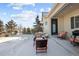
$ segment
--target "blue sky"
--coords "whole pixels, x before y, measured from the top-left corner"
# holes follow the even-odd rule
[[[8,22],[9,20],[13,19],[18,25],[22,25],[24,27],[32,27],[34,22],[35,22],[35,18],[38,14],[41,20],[41,12],[47,12],[51,10],[51,8],[55,5],[52,3],[26,3],[28,4],[22,3],[0,3],[0,18],[4,23],[4,24]]]

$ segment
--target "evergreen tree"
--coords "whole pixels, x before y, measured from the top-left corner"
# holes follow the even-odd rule
[[[36,17],[36,22],[35,29],[34,27],[35,32],[43,32],[43,30],[41,24],[39,20],[39,16]]]
[[[10,21],[6,24],[6,28],[7,32],[11,34],[14,33],[15,33],[17,24],[12,20]]]
[[[35,31],[33,27],[31,30],[31,34],[32,32],[34,35]]]
[[[24,27],[22,32],[23,34],[27,34],[27,31],[25,27]]]
[[[28,26],[27,30],[27,34],[31,34],[31,30]]]
[[[37,14],[36,20],[36,24],[39,24],[40,22],[39,20],[39,16]]]
[[[4,30],[4,26],[2,21],[0,19],[0,32],[1,34]]]

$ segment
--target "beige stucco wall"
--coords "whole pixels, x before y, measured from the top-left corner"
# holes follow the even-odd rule
[[[58,33],[65,31],[64,30],[64,16],[62,15],[60,16],[58,16]]]
[[[67,31],[68,33],[69,38],[70,37],[72,33],[73,30],[78,29],[79,29],[79,28],[71,29],[71,20],[70,20],[72,16],[78,16],[79,14],[79,8],[75,8],[77,9],[70,10],[70,12],[64,14],[60,14],[57,16],[58,20],[58,33],[63,31]],[[43,19],[44,21],[43,20],[44,26],[43,24],[44,28],[44,32],[50,34],[51,34],[51,17],[54,17],[51,15],[55,14],[54,13],[50,15],[51,16]],[[45,23],[47,20],[47,25],[45,25]],[[58,6],[57,9],[59,9]],[[63,3],[62,5],[64,5]],[[56,10],[55,9],[55,11],[56,11]]]
[[[71,23],[70,18],[73,16],[78,16],[79,14],[79,9],[74,9],[76,10],[69,12],[71,13],[66,14],[64,18],[64,30],[68,32],[70,36],[71,34],[71,32],[76,29],[79,29],[79,28],[71,29]]]
[[[59,9],[63,7],[64,3],[58,3],[55,7],[54,9],[53,9],[49,12],[47,17],[43,17],[43,30],[44,32],[49,34],[50,36],[51,34],[51,21],[52,15],[54,15]],[[62,29],[63,27],[61,23],[62,22],[59,22],[59,20],[57,21],[61,24],[58,25],[58,26],[60,30],[58,30],[59,32],[64,30]],[[45,22],[47,22],[47,25],[45,25]],[[63,22],[63,19],[60,20]],[[52,10],[53,10],[53,11],[52,12]]]
[[[70,20],[72,16],[78,16],[79,14],[79,9],[76,9],[68,13],[63,15],[63,18],[62,16],[60,17],[59,15],[58,20],[58,32],[65,31],[69,32],[68,33],[69,38],[70,37],[72,33],[73,30],[78,29],[79,29],[79,28],[71,29],[71,20]]]
[[[43,17],[43,29],[44,33],[46,33],[50,35],[51,35],[51,22],[50,18],[47,18]],[[44,23],[47,22],[47,25]]]
[[[46,23],[44,22],[47,22],[47,20],[44,16],[43,19],[43,32],[47,33],[46,27],[48,26],[44,24]]]

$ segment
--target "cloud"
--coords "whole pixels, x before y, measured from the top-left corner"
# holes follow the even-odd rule
[[[32,11],[22,11],[22,13],[16,14],[11,15],[11,18],[18,19],[19,21],[19,19],[23,21],[31,20],[35,20],[35,18],[37,14],[36,12]]]
[[[7,5],[10,6],[15,10],[19,10],[23,9],[23,6],[30,5],[32,5],[34,8],[35,4],[33,3],[11,3]]]
[[[17,14],[13,14],[11,15],[11,19],[15,20],[17,23],[21,23],[23,27],[32,27],[35,21],[35,19],[37,15],[37,13],[31,10],[27,11],[22,11],[21,13]]]
[[[52,8],[47,8],[47,11],[50,11],[51,9]]]
[[[33,2],[32,6],[35,7],[35,4]]]
[[[42,8],[41,7],[40,12],[44,12],[45,10],[46,9]]]
[[[40,12],[48,12],[52,9],[50,8],[42,8],[41,7]]]
[[[15,10],[21,10],[23,8],[19,7],[13,6],[15,7],[11,7]]]

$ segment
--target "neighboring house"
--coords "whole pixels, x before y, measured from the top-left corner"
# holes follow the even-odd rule
[[[68,32],[68,34],[69,38],[72,34],[72,31],[78,29],[79,29],[79,3],[57,3],[54,7],[48,14],[48,15],[43,17],[43,23],[45,24],[44,27],[44,32],[45,32],[51,35],[57,34],[64,31]]]
[[[47,34],[46,30],[47,32],[46,28],[48,27],[47,24],[47,19],[46,21],[45,16],[47,16],[48,12],[42,12],[42,18],[43,28],[43,32],[46,32]]]

